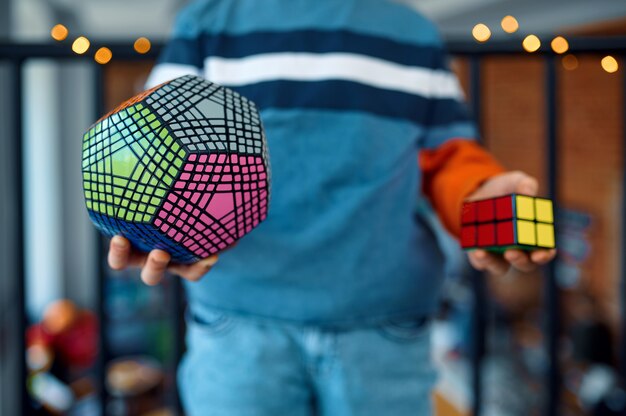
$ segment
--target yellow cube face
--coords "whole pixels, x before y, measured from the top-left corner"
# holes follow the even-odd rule
[[[517,220],[517,240],[518,244],[529,245],[536,246],[536,240],[535,223],[529,221]]]
[[[537,226],[537,245],[541,247],[548,248],[555,248],[555,239],[554,226],[550,224],[546,224],[538,223]]]
[[[516,195],[516,214],[517,218],[521,219],[530,220],[534,220],[535,218],[534,199],[531,197],[520,195]]]
[[[552,201],[545,199],[541,199],[537,198],[539,199],[535,199],[535,204],[536,220],[541,222],[552,223],[554,222]]]

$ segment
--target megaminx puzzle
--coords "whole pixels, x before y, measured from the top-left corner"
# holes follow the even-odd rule
[[[206,257],[227,247],[257,226],[267,216],[269,192],[269,163],[264,132],[255,104],[233,91],[209,82],[199,77],[189,75],[178,78],[135,96],[96,122],[84,135],[82,165],[84,193],[89,216],[100,231],[109,236],[119,234],[129,239],[134,247],[145,252],[158,247],[170,253],[173,261],[187,263]]]
[[[503,251],[510,248],[526,249],[555,248],[554,218],[552,201],[548,199],[516,194],[512,194],[500,197],[469,202],[465,202],[462,209],[461,222],[461,246],[465,249],[481,248],[493,251]]]

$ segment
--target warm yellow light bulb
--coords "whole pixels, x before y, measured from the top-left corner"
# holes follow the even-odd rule
[[[106,47],[100,47],[96,52],[94,56],[94,60],[98,63],[101,64],[105,64],[109,62],[112,58],[112,53],[110,49]]]
[[[519,24],[516,18],[510,15],[506,15],[501,21],[501,26],[503,30],[507,33],[512,33],[516,32],[519,28]]]
[[[491,32],[488,26],[484,25],[486,24],[478,23],[480,24],[476,24],[472,30],[472,34],[475,39],[479,42],[486,42],[491,36]]]
[[[601,65],[604,70],[609,73],[613,73],[617,71],[619,68],[618,62],[617,61],[614,57],[609,55],[610,56],[605,56],[601,61]]]
[[[541,46],[541,42],[539,38],[535,35],[529,35],[524,39],[522,44],[524,49],[528,52],[533,52],[537,51],[540,47]]]
[[[556,36],[551,42],[551,46],[554,52],[558,54],[562,54],[566,52],[569,48],[569,46],[568,42],[565,38],[561,36]]]
[[[565,69],[570,71],[575,70],[578,66],[578,60],[575,55],[569,54],[565,56],[564,56],[561,61],[564,68]]]
[[[50,33],[52,38],[58,41],[62,41],[66,39],[69,33],[68,29],[63,25],[61,24],[57,24],[52,28]]]
[[[134,46],[135,51],[141,54],[144,54],[148,52],[151,48],[151,43],[148,39],[144,37],[140,37],[135,41]]]
[[[81,36],[77,38],[76,38],[73,43],[72,45],[72,49],[75,53],[80,54],[84,54],[88,50],[90,46],[90,42],[89,41],[86,37]]]

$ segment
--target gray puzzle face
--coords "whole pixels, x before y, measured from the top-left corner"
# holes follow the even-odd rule
[[[187,262],[208,256],[228,246],[258,225],[266,217],[269,197],[269,167],[266,142],[259,115],[254,104],[235,92],[194,76],[183,76],[157,87],[133,98],[96,123],[85,135],[83,147],[83,174],[86,202],[91,218],[99,229],[108,235],[123,234],[142,250],[161,248],[171,252],[175,261]]]
[[[251,103],[231,90],[225,89],[213,84],[206,88],[207,82],[200,78],[193,79],[182,77],[171,82],[153,93],[146,99],[146,103],[155,107],[157,112],[169,125],[172,132],[179,140],[182,145],[190,151],[229,151],[261,155],[263,150],[263,140],[258,113]]]

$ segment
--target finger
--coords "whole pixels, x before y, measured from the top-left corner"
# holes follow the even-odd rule
[[[121,236],[117,235],[111,239],[107,260],[110,267],[115,270],[120,270],[124,269],[130,265],[131,245],[129,241],[125,238]]]
[[[556,249],[552,249],[548,250],[536,250],[530,254],[531,260],[538,265],[542,265],[546,264],[555,258],[557,252]]]
[[[515,189],[516,193],[528,195],[533,196],[537,195],[539,186],[538,181],[534,178],[522,172],[515,172],[519,176]]]
[[[218,255],[213,255],[195,263],[187,265],[179,264],[171,264],[168,268],[171,272],[187,280],[192,281],[197,281],[201,279],[204,275],[210,271],[213,266],[217,263],[218,259]]]
[[[483,250],[474,250],[468,254],[469,261],[476,270],[487,271],[496,275],[503,275],[508,271],[510,267],[507,261],[506,261],[500,257]]]
[[[481,271],[485,269],[485,263],[484,259],[486,254],[483,250],[473,250],[468,253],[468,259],[471,265],[476,269]]]
[[[152,250],[148,255],[145,264],[142,269],[141,274],[141,278],[144,283],[151,286],[159,283],[163,278],[170,260],[170,255],[166,252],[162,250]]]
[[[538,268],[536,264],[532,262],[528,254],[520,250],[507,250],[504,254],[504,258],[516,269],[523,272],[531,272]]]

